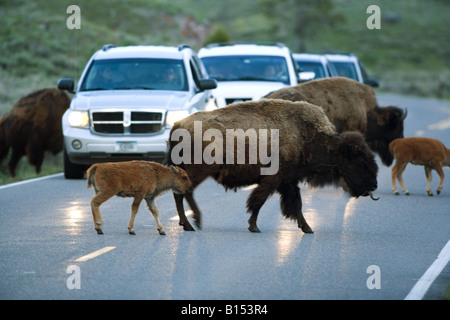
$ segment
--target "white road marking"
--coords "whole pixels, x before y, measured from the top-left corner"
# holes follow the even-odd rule
[[[63,175],[63,173],[56,173],[58,174],[54,174],[46,176],[30,179],[17,182],[8,184],[6,185],[0,186],[0,189],[4,189],[7,188],[21,185],[25,184],[39,181],[48,179],[59,176]]]
[[[75,260],[77,262],[82,262],[90,260],[99,256],[112,250],[116,248],[117,247],[112,246],[108,246],[96,251],[81,257]]]
[[[424,296],[433,282],[445,267],[450,260],[450,239],[443,249],[442,249],[437,258],[433,263],[427,270],[415,285],[406,297],[405,300],[421,300]]]

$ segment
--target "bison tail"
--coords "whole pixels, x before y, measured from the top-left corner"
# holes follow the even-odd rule
[[[95,183],[95,177],[94,179],[96,168],[98,166],[94,165],[88,169],[86,173],[87,173],[87,188],[91,188],[89,187],[94,186],[94,190],[96,188]]]

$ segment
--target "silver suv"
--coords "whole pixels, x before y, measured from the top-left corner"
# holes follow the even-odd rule
[[[74,79],[59,79],[58,88],[75,94],[69,108],[63,116],[62,120],[64,140],[64,173],[66,178],[71,179],[83,178],[85,169],[90,165],[97,162],[143,159],[162,162],[166,155],[170,128],[173,123],[194,112],[215,107],[214,102],[210,102],[211,94],[210,90],[216,88],[217,84],[214,79],[210,79],[201,61],[192,49],[185,45],[177,47],[151,46],[138,46],[118,47],[106,45],[91,57],[84,70],[74,92]]]

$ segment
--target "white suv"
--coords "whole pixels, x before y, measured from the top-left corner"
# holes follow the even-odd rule
[[[378,80],[369,77],[365,68],[361,61],[352,53],[342,53],[338,52],[334,53],[332,52],[324,55],[329,62],[331,63],[337,74],[339,76],[347,77],[373,87],[378,87],[379,83]]]
[[[284,87],[297,85],[299,81],[297,66],[293,60],[290,50],[284,45],[280,43],[213,43],[199,50],[198,55],[207,69],[210,76],[218,81],[218,88],[212,91],[218,107],[223,107],[229,104],[242,101],[253,100],[257,100],[269,93]]]
[[[75,91],[73,79],[59,79],[57,88],[75,93],[70,106],[63,116],[62,120],[64,140],[64,172],[66,178],[83,178],[86,167],[97,162],[143,159],[163,162],[167,152],[167,142],[171,125],[176,121],[194,112],[207,109],[212,90],[218,85],[214,79],[209,79],[206,70],[194,51],[184,44],[178,47],[150,46],[138,46],[118,47],[106,45],[91,57],[84,70]]]

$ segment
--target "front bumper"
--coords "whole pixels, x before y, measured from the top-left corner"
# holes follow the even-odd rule
[[[160,162],[164,160],[168,151],[168,147],[167,142],[169,138],[170,129],[166,128],[160,133],[149,135],[117,135],[113,136],[92,134],[90,130],[70,127],[64,131],[64,139],[65,149],[69,159],[73,164],[88,165],[99,162],[137,160],[150,160]]]

